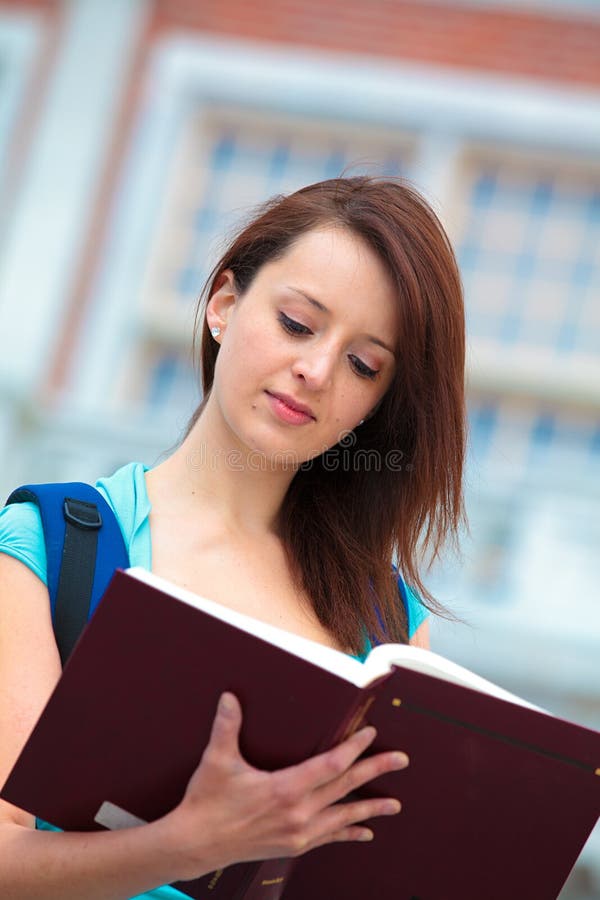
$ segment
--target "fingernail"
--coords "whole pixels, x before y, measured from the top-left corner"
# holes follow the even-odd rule
[[[221,695],[219,702],[219,711],[227,714],[233,712],[233,702],[232,695],[228,693],[225,693]]]
[[[364,830],[360,835],[358,839],[358,840],[362,842],[369,841],[373,840],[374,835],[372,831],[366,830]]]
[[[390,800],[386,802],[383,810],[385,814],[395,814],[400,812],[401,806],[400,802],[397,800]]]
[[[371,742],[376,736],[376,729],[372,726],[367,726],[361,729],[360,734],[365,737],[368,737]]]
[[[393,755],[393,760],[395,768],[406,768],[409,764],[409,758],[406,753],[400,752],[395,752]]]

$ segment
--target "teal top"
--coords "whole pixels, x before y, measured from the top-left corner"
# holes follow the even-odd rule
[[[147,468],[140,463],[134,462],[123,467],[110,477],[97,480],[96,486],[114,510],[121,527],[129,555],[131,566],[140,566],[152,570],[150,525],[149,516],[151,507],[146,488],[145,475]],[[27,565],[47,585],[46,554],[42,527],[37,505],[26,502],[7,506],[0,510],[0,551],[14,557]],[[410,638],[429,614],[416,595],[407,588],[407,601],[408,633]],[[188,896],[168,885],[138,896],[130,900],[189,900]],[[58,830],[38,819],[36,826],[45,830]],[[368,653],[368,646],[363,657]]]

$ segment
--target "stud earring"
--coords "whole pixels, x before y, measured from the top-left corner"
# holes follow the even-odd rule
[[[218,337],[220,335],[221,331],[220,327],[216,326],[215,326],[210,329],[212,337],[214,338]]]

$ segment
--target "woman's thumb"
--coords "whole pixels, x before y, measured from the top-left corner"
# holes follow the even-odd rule
[[[232,752],[234,750],[239,753],[239,746],[238,742],[242,719],[241,707],[235,695],[229,692],[224,692],[220,697],[215,718],[213,723],[209,745],[212,749]]]

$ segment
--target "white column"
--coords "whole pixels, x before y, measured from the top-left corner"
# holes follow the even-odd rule
[[[64,321],[64,315],[97,195],[97,191],[136,44],[147,9],[146,0],[76,0],[66,5],[66,19],[37,131],[32,138],[30,154],[24,168],[23,184],[0,258],[0,332],[2,343],[0,358],[0,384],[8,384],[12,392],[22,396],[34,394],[44,374]]]

